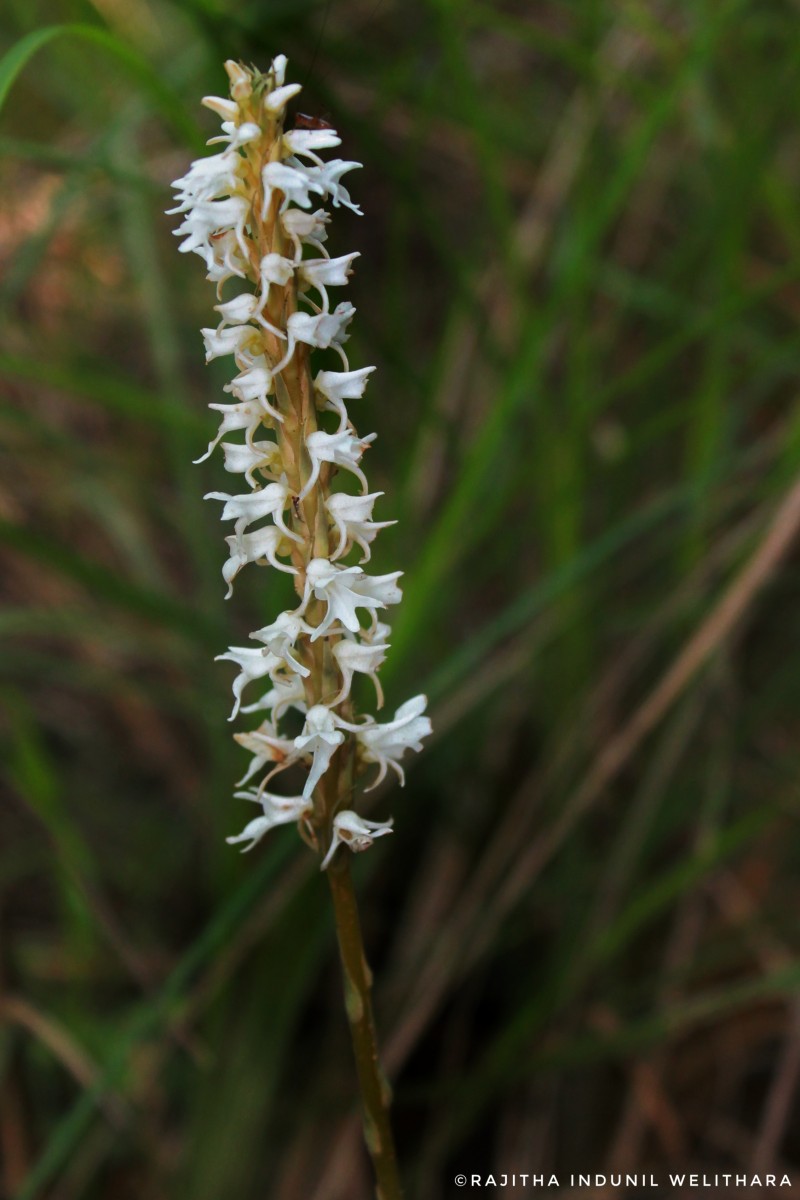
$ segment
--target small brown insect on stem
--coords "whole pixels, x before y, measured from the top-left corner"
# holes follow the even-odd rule
[[[294,128],[299,129],[318,130],[333,129],[333,125],[325,118],[302,113],[296,113],[294,117]]]

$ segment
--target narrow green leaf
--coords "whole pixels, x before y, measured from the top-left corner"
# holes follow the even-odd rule
[[[90,1126],[100,1099],[111,1088],[118,1087],[124,1078],[132,1050],[171,1018],[196,973],[244,918],[267,884],[273,879],[295,845],[288,837],[276,844],[258,866],[247,870],[241,884],[227,899],[201,935],[171,973],[156,996],[140,1005],[119,1036],[116,1046],[100,1073],[96,1083],[84,1091],[54,1130],[40,1158],[28,1175],[14,1200],[35,1200],[68,1160]]]
[[[96,46],[116,59],[140,86],[177,132],[190,146],[202,148],[203,140],[195,122],[186,115],[179,98],[147,61],[114,35],[102,28],[86,24],[51,25],[31,32],[14,45],[0,60],[0,110],[19,75],[38,52],[53,41],[66,37],[78,38]]]
[[[92,561],[69,549],[56,539],[36,531],[25,529],[6,521],[0,521],[0,541],[29,556],[45,563],[49,568],[59,570],[86,586],[90,591],[134,614],[147,618],[167,627],[178,629],[188,636],[202,641],[220,639],[223,633],[211,618],[174,598],[138,586],[111,569]]]

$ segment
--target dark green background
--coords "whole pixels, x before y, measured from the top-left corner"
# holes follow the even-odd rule
[[[213,292],[196,257],[178,255],[168,187],[217,127],[198,99],[224,89],[223,58],[240,57],[261,67],[285,51],[306,112],[327,115],[365,170],[349,177],[365,217],[337,212],[328,244],[336,255],[358,249],[351,361],[380,368],[352,412],[360,432],[380,435],[366,462],[372,488],[386,491],[377,516],[401,521],[378,541],[375,570],[407,572],[385,679],[389,711],[414,691],[428,691],[436,732],[400,790],[378,792],[370,816],[394,815],[396,832],[356,862],[409,1198],[451,1198],[455,1172],[787,1168],[800,1158],[793,1095],[800,1064],[798,782],[800,715],[799,586],[790,495],[800,459],[796,379],[800,362],[800,14],[793,3],[534,2],[228,3],[220,0],[8,0],[2,20],[0,265],[2,760],[13,790],[0,813],[0,1152],[6,1196],[68,1200],[366,1200],[371,1186],[354,1119],[355,1092],[326,892],[312,857],[287,829],[243,859],[223,843],[251,814],[231,793],[246,759],[229,738],[229,666],[212,660],[285,605],[282,581],[250,567],[225,605],[223,528],[202,493],[228,484],[219,460],[192,467],[212,433],[228,363],[204,368],[199,326],[212,323]],[[725,621],[731,588],[742,604],[735,625]]]

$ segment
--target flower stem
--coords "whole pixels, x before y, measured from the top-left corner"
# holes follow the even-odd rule
[[[362,1100],[364,1136],[376,1175],[376,1200],[403,1200],[389,1113],[391,1092],[379,1062],[377,1040],[371,997],[371,973],[366,961],[356,898],[351,878],[349,856],[340,852],[327,871],[334,909],[337,936],[343,973],[345,1004],[350,1029]]]

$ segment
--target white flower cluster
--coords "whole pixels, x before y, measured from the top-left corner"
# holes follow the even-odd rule
[[[375,763],[378,785],[390,767],[404,783],[400,758],[430,732],[424,695],[406,702],[388,723],[353,714],[350,692],[354,674],[366,675],[374,682],[379,708],[384,701],[377,673],[388,651],[389,628],[377,614],[400,600],[399,573],[368,575],[363,569],[378,531],[394,522],[373,520],[373,506],[382,493],[371,492],[360,462],[376,435],[358,437],[345,404],[362,396],[373,367],[351,370],[344,347],[355,308],[345,301],[332,306],[329,289],[346,285],[357,252],[331,258],[325,246],[330,215],[322,205],[345,206],[360,214],[341,179],[360,163],[335,159],[323,162],[318,152],[339,146],[341,140],[326,122],[300,117],[295,128],[284,130],[285,105],[302,89],[285,81],[286,58],[279,55],[265,75],[229,61],[230,98],[208,97],[202,102],[222,118],[221,152],[195,162],[176,183],[182,251],[201,255],[221,301],[222,286],[233,277],[253,285],[216,306],[220,325],[202,330],[207,360],[232,355],[238,373],[225,388],[233,402],[210,406],[222,415],[220,425],[201,462],[221,443],[225,469],[247,485],[242,493],[211,492],[207,498],[222,501],[222,520],[234,522],[223,574],[230,595],[235,577],[248,563],[267,564],[294,577],[299,604],[251,635],[256,647],[233,647],[220,657],[237,665],[232,720],[239,711],[263,715],[259,728],[235,737],[253,756],[240,787],[264,773],[259,783],[236,796],[259,803],[263,813],[228,842],[246,842],[249,851],[272,826],[295,822],[308,841],[325,851],[321,867],[327,867],[340,844],[358,852],[391,830],[391,822],[369,822],[343,806],[355,775]],[[271,778],[297,762],[309,768],[301,796],[279,796],[265,790]],[[310,351],[335,351],[342,369],[311,369]],[[292,737],[280,732],[281,720],[293,709],[304,717],[303,731]],[[243,707],[244,689],[257,680],[267,691]],[[331,490],[333,476],[354,481],[358,491]],[[360,563],[347,563],[352,552],[360,552]]]

